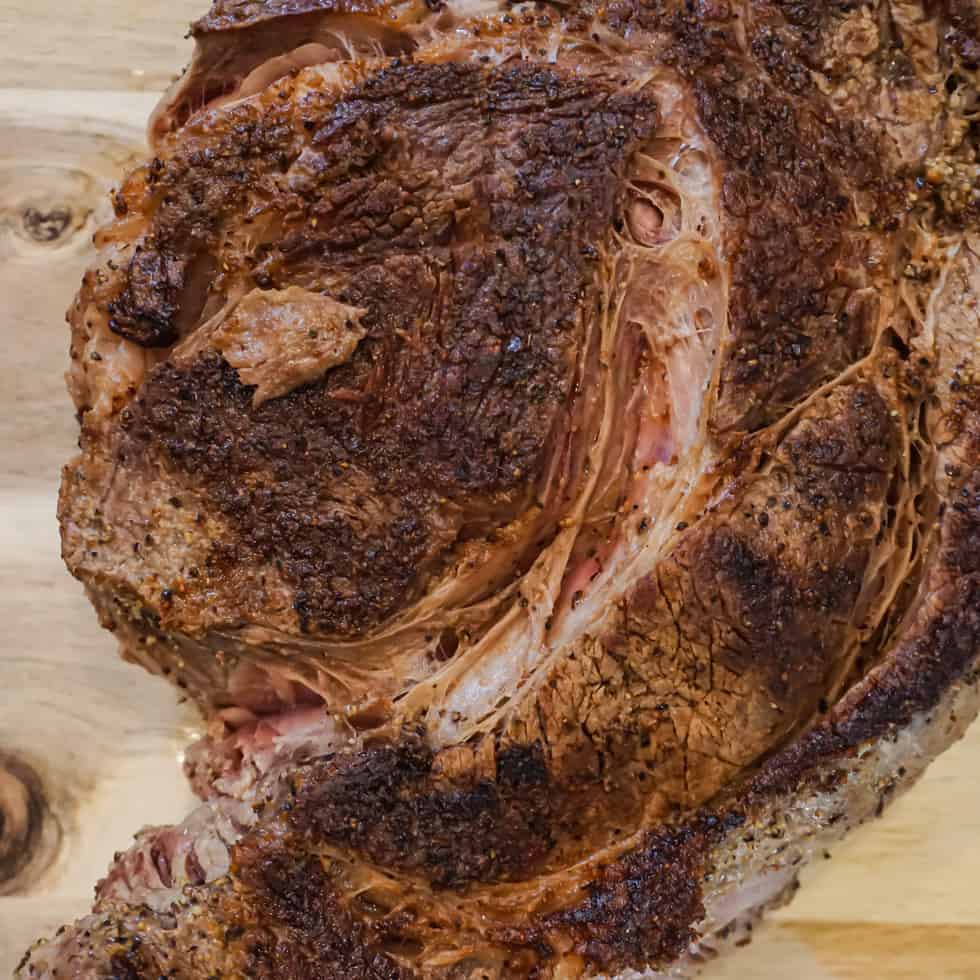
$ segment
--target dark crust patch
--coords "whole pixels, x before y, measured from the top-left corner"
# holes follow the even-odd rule
[[[407,597],[408,587],[430,568],[433,534],[426,519],[433,511],[433,490],[410,484],[403,470],[392,504],[378,514],[369,496],[396,489],[391,483],[368,484],[358,491],[345,489],[344,478],[349,471],[345,442],[361,441],[356,431],[296,425],[294,417],[314,417],[325,401],[320,390],[311,387],[290,397],[291,411],[283,409],[284,398],[252,410],[253,389],[240,384],[235,371],[216,354],[208,354],[181,370],[168,363],[160,367],[139,398],[123,452],[127,458],[158,447],[184,472],[207,480],[206,496],[239,530],[235,538],[215,541],[206,566],[211,582],[240,563],[280,562],[282,570],[295,586],[294,608],[303,630],[326,625],[339,632],[349,632],[382,619]]]
[[[378,948],[378,937],[370,927],[357,922],[340,906],[334,884],[317,858],[298,859],[281,846],[268,848],[260,837],[236,849],[236,876],[244,888],[243,897],[250,910],[233,908],[223,922],[249,921],[242,911],[252,911],[259,926],[245,935],[244,944],[248,951],[245,975],[256,980],[409,980],[415,973],[402,967]]]
[[[409,738],[395,746],[374,749],[336,764],[317,764],[299,778],[289,813],[290,825],[301,834],[350,848],[380,866],[419,874],[439,887],[460,887],[472,881],[491,881],[530,874],[537,860],[546,854],[551,845],[552,789],[540,747],[513,745],[498,752],[496,779],[480,778],[456,785],[433,774],[433,756],[421,742]]]
[[[550,927],[575,936],[576,950],[602,969],[611,971],[673,960],[697,937],[692,927],[703,915],[700,884],[711,848],[744,822],[745,809],[780,794],[796,792],[800,783],[833,760],[845,758],[856,746],[898,731],[933,708],[975,663],[980,649],[980,571],[975,567],[980,549],[980,478],[975,478],[958,492],[960,506],[946,524],[943,552],[937,565],[952,583],[942,591],[942,611],[929,617],[910,640],[901,644],[883,672],[859,701],[851,704],[765,764],[723,814],[699,814],[679,828],[665,828],[652,832],[643,846],[607,868],[593,886],[588,901],[546,919],[534,930],[500,937],[512,943],[542,943]]]
[[[980,65],[980,12],[976,0],[942,0],[947,22],[946,42],[954,49],[966,66],[973,68]]]
[[[137,948],[129,951],[116,953],[110,958],[108,980],[148,980],[152,975],[143,962]]]
[[[184,284],[186,262],[165,252],[137,246],[128,267],[125,288],[119,297],[108,304],[110,316],[109,325],[112,331],[124,338],[145,347],[167,347],[179,339],[176,321],[179,310],[180,295]]]
[[[915,639],[902,645],[891,658],[885,672],[870,686],[859,700],[848,705],[845,713],[837,713],[766,763],[752,780],[744,797],[747,802],[793,791],[822,765],[845,756],[863,743],[897,733],[915,717],[934,709],[953,685],[963,679],[976,663],[980,642],[980,578],[972,576],[956,583],[947,596],[948,607],[934,617]]]
[[[835,376],[870,349],[873,310],[865,303],[848,304],[849,286],[837,265],[856,244],[848,239],[859,225],[851,197],[861,194],[878,229],[892,221],[894,189],[885,177],[876,135],[859,120],[842,119],[813,87],[806,61],[815,58],[829,18],[853,5],[842,3],[810,3],[791,0],[775,4],[750,42],[752,61],[736,54],[734,4],[712,0],[687,5],[661,2],[640,5],[624,0],[607,8],[610,26],[625,32],[634,24],[648,30],[669,32],[674,41],[663,57],[691,81],[701,122],[725,164],[722,199],[727,218],[726,243],[732,266],[729,333],[713,427],[716,431],[753,430],[775,421],[821,383]]]
[[[591,245],[604,237],[619,207],[617,173],[656,121],[656,109],[644,95],[620,92],[612,79],[597,81],[534,65],[489,70],[466,64],[389,66],[338,102],[318,91],[304,96],[299,120],[293,102],[230,111],[227,127],[212,136],[188,136],[172,157],[149,169],[155,244],[160,253],[200,256],[203,242],[262,288],[300,284],[369,311],[363,322],[368,334],[349,363],[328,373],[325,379],[253,409],[250,393],[218,357],[207,353],[190,364],[164,363],[148,378],[124,425],[126,458],[162,449],[167,464],[199,487],[238,532],[215,547],[215,569],[242,562],[274,562],[295,590],[295,607],[302,628],[349,635],[373,627],[409,602],[441,566],[458,534],[473,538],[524,512],[561,434],[581,333],[579,306],[594,287]],[[266,185],[273,202],[246,237],[252,255],[217,242],[223,221],[239,222],[247,188]],[[157,275],[158,294],[144,296],[141,258],[118,305],[125,311],[171,312],[170,279]],[[260,225],[278,229],[264,242]]]
[[[715,814],[701,813],[678,828],[653,831],[645,844],[602,872],[586,902],[543,920],[540,930],[502,937],[512,942],[541,943],[549,926],[575,935],[576,949],[599,967],[610,971],[675,960],[696,936],[692,927],[703,915],[700,884],[711,847],[744,822],[746,810],[777,796],[797,792],[801,783],[864,743],[895,733],[936,707],[949,690],[975,666],[980,648],[980,572],[976,557],[980,552],[980,476],[975,475],[959,489],[947,514],[937,572],[949,581],[936,597],[941,606],[939,613],[924,612],[910,639],[903,642],[859,701],[846,704],[815,729],[767,762],[726,808]]]
[[[604,669],[603,691],[585,700],[579,693],[557,718],[575,718],[575,704],[582,700],[596,717],[595,700],[607,696],[609,737],[635,726],[645,736],[634,756],[652,760],[656,791],[685,810],[706,803],[739,771],[783,743],[810,720],[854,650],[856,609],[880,524],[888,518],[887,490],[899,460],[898,426],[886,401],[869,382],[840,386],[815,402],[777,442],[770,434],[746,441],[746,455],[758,454],[766,461],[757,472],[750,458],[741,461],[738,478],[721,496],[720,504],[683,532],[669,554],[623,598],[623,620],[602,639],[609,654],[625,661],[630,679],[627,701]],[[554,727],[559,745],[570,741],[558,720]]]
[[[715,425],[721,428],[755,428],[775,420],[819,383],[833,377],[868,350],[873,334],[872,310],[863,305],[851,307],[835,267],[844,245],[841,228],[853,221],[847,185],[871,189],[880,178],[879,164],[868,150],[874,143],[859,125],[836,121],[830,126],[811,107],[801,108],[759,78],[742,78],[729,67],[699,76],[694,85],[702,123],[729,164],[722,195],[731,223],[729,238],[732,251],[731,342],[724,366]]]
[[[511,945],[548,950],[551,943],[564,949],[571,940],[573,950],[602,971],[614,973],[630,967],[642,970],[652,964],[669,962],[680,956],[697,937],[693,926],[704,916],[702,880],[709,849],[742,822],[740,817],[732,816],[723,821],[710,814],[701,814],[679,828],[661,828],[647,834],[639,847],[606,867],[590,885],[588,898],[570,908],[549,915],[528,928],[501,931],[497,938]]]
[[[822,762],[844,754],[863,743],[901,730],[915,718],[933,709],[956,682],[974,665],[980,652],[980,570],[977,565],[980,548],[980,476],[976,475],[961,487],[946,514],[940,550],[933,575],[945,579],[910,628],[909,639],[901,641],[877,676],[873,677],[859,700],[844,703],[822,724],[768,762],[750,784],[752,795],[792,791],[798,781]]]
[[[62,953],[72,965],[72,976],[110,980],[198,980],[221,977],[246,977],[250,980],[412,980],[417,974],[399,965],[382,947],[399,939],[398,924],[387,920],[377,926],[356,920],[341,904],[337,887],[319,858],[309,855],[302,842],[274,834],[252,833],[236,848],[232,874],[204,888],[186,888],[186,900],[195,905],[200,918],[191,922],[141,906],[124,912],[117,907],[103,909],[75,933],[66,935]],[[26,976],[61,975],[61,967],[41,974],[27,957]]]

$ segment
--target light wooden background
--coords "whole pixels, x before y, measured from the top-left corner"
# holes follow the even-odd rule
[[[105,191],[140,145],[147,112],[189,53],[183,30],[206,0],[0,0],[0,458],[0,751],[32,764],[47,788],[50,865],[34,871],[26,894],[5,895],[0,882],[0,976],[6,977],[32,937],[87,909],[91,887],[117,849],[142,825],[178,819],[191,802],[179,772],[179,753],[195,721],[169,688],[116,661],[111,638],[100,631],[82,595],[60,564],[54,512],[59,467],[73,446],[74,424],[62,380],[67,342],[63,315],[88,257],[92,227],[106,212]],[[752,946],[707,975],[715,980],[980,980],[980,731],[980,726],[933,766],[924,781],[875,826],[856,835],[813,872],[799,899],[759,932]]]

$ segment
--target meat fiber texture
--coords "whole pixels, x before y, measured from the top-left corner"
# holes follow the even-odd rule
[[[97,234],[99,255],[72,308],[70,389],[80,418],[80,453],[65,469],[60,511],[65,559],[129,659],[169,679],[199,703],[209,733],[187,752],[187,771],[203,803],[181,826],[145,829],[98,886],[93,913],[28,952],[19,978],[325,979],[687,977],[790,894],[808,857],[884,808],[976,715],[980,645],[980,196],[976,3],[612,0],[599,6],[351,0],[221,0],[193,27],[198,55],[150,121],[153,154],[115,192],[116,220]]]

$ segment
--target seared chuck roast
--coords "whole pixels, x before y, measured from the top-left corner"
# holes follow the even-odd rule
[[[973,0],[796,3],[789,0],[626,0],[546,6],[334,0],[220,0],[196,28],[198,56],[151,121],[154,154],[115,194],[116,221],[97,235],[100,254],[71,311],[71,388],[81,423],[80,455],[66,468],[60,505],[65,557],[129,659],[169,678],[199,702],[211,728],[187,755],[188,772],[205,803],[180,827],[146,829],[99,885],[94,913],[30,952],[21,978],[569,978],[656,970],[684,977],[790,891],[808,856],[885,806],[976,713],[980,626],[979,17]]]

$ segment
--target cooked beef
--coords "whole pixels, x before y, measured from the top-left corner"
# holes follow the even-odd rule
[[[146,829],[99,886],[94,913],[28,954],[20,977],[567,978],[654,969],[685,976],[791,892],[805,859],[883,808],[977,713],[980,648],[980,282],[977,17],[975,4],[632,0],[554,5],[219,1],[199,25],[196,62],[153,117],[154,157],[126,179],[72,312],[71,391],[81,422],[80,455],[66,468],[60,507],[65,557],[129,658],[171,679],[199,702],[210,732],[187,753],[187,772],[204,803],[182,826]]]

